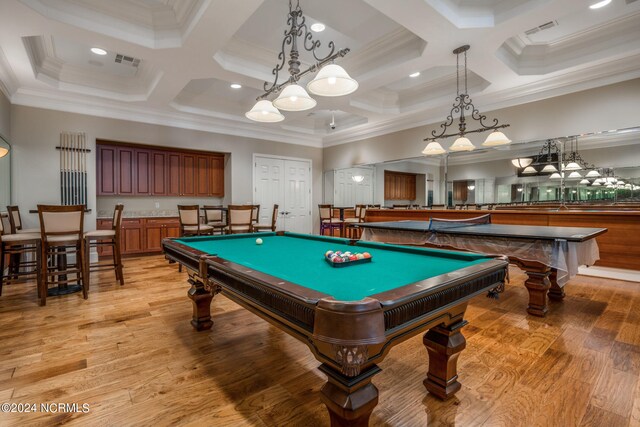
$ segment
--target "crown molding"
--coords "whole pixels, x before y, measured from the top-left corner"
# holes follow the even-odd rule
[[[18,83],[12,68],[5,55],[1,46],[0,49],[0,91],[10,100],[16,91],[18,87]]]

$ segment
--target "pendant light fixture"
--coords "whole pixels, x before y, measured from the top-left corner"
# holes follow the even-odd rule
[[[476,148],[466,136],[468,134],[488,131],[492,131],[488,136],[482,145],[486,147],[494,147],[508,144],[511,142],[499,129],[505,128],[510,125],[504,124],[500,125],[497,119],[493,119],[492,123],[485,123],[487,117],[479,112],[479,111],[473,104],[471,99],[468,94],[467,77],[467,52],[471,46],[465,45],[454,50],[453,52],[456,56],[456,85],[457,85],[455,102],[444,123],[440,124],[441,132],[432,131],[431,136],[423,140],[430,142],[422,153],[426,155],[434,155],[447,153],[437,141],[438,139],[459,136],[450,148],[451,151],[471,151]],[[467,119],[464,111],[471,112],[470,118],[478,122],[481,127],[471,130],[467,130]],[[459,117],[458,128],[459,132],[447,134],[447,130],[454,123],[454,117]],[[460,55],[464,55],[463,92],[461,92],[460,59]]]
[[[290,0],[287,22],[289,29],[285,31],[281,51],[278,56],[279,63],[273,69],[274,80],[271,84],[266,81],[263,86],[264,93],[257,98],[257,102],[251,110],[244,115],[249,119],[257,122],[274,123],[285,119],[279,110],[290,111],[303,111],[315,107],[317,103],[298,82],[303,76],[319,71],[315,78],[307,85],[307,89],[315,95],[331,97],[347,95],[355,91],[358,87],[358,83],[341,67],[331,62],[346,55],[351,50],[347,48],[336,51],[333,40],[328,43],[329,51],[326,56],[318,57],[318,49],[321,45],[321,41],[313,39],[313,35],[305,23],[306,19],[297,0],[295,8]],[[302,48],[313,55],[314,64],[301,72],[300,67],[298,39],[300,36]],[[288,65],[289,78],[282,83],[278,83],[280,73],[287,63]],[[273,94],[280,94],[272,103],[267,98]],[[287,45],[291,46],[287,62],[285,49]]]

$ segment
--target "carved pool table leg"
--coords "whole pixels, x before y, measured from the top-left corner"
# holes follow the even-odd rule
[[[328,380],[321,390],[321,398],[328,410],[332,427],[344,427],[348,426],[365,427],[369,425],[369,419],[373,410],[378,402],[378,390],[371,382],[374,375],[382,370],[376,365],[371,366],[355,377],[348,377],[327,365],[323,364],[318,368],[327,375]]]
[[[550,270],[548,269],[541,271],[525,271],[528,277],[525,283],[525,285],[529,293],[529,302],[527,310],[529,314],[540,317],[544,317],[548,311],[547,300],[547,294],[551,286],[549,279]]]
[[[203,282],[198,278],[190,277],[188,281],[191,285],[191,287],[188,292],[188,297],[192,300],[193,306],[193,316],[191,322],[192,326],[198,331],[211,329],[213,323],[211,319],[210,306],[214,295],[212,291],[206,288]]]
[[[550,288],[548,292],[548,298],[556,300],[562,300],[565,296],[564,288],[560,287],[557,282],[557,269],[552,269],[549,276],[550,284]]]
[[[423,337],[423,343],[427,349],[429,356],[429,369],[427,374],[427,378],[422,382],[430,393],[443,400],[451,398],[461,388],[461,384],[457,381],[458,377],[457,372],[457,360],[461,351],[466,347],[466,341],[461,332],[461,328],[469,322],[464,320],[460,320],[445,327],[443,324],[431,328]]]

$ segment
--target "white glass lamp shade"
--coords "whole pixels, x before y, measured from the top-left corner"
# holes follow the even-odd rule
[[[518,192],[522,192],[523,190],[524,189],[520,187],[518,188],[517,189]]]
[[[530,166],[528,166],[521,172],[524,174],[532,174],[537,173],[537,171],[534,167]]]
[[[471,151],[475,149],[476,148],[467,137],[460,137],[455,140],[455,141],[450,148],[450,150],[455,152],[462,151]]]
[[[429,156],[430,155],[437,155],[446,153],[446,150],[436,141],[429,143],[422,152],[422,154]]]
[[[569,179],[581,179],[582,177],[582,176],[579,172],[575,171],[572,171],[568,176]]]
[[[612,177],[606,177],[605,180],[606,183],[614,183],[618,180],[616,178]]]
[[[560,173],[556,172],[551,175],[550,176],[549,178],[554,180],[556,179],[560,179],[564,177],[564,173],[561,175]]]
[[[362,175],[353,175],[352,178],[353,181],[357,183],[359,183],[363,181],[364,180],[364,176]]]
[[[1,158],[7,155],[9,151],[9,149],[4,147],[0,147],[0,158]]]
[[[548,173],[557,172],[558,170],[554,165],[550,164],[547,164],[542,170],[542,172]]]
[[[513,165],[517,168],[525,168],[530,165],[533,161],[533,159],[529,158],[519,158],[515,159],[512,159],[511,161]]]
[[[273,123],[283,121],[284,117],[277,108],[274,107],[271,101],[267,100],[259,100],[249,112],[245,113],[245,115],[248,119],[259,122]]]
[[[623,185],[626,183],[622,180],[618,180],[617,183],[617,185]]]
[[[592,184],[592,186],[601,186],[601,183],[597,181],[594,181]]]
[[[566,165],[565,170],[570,171],[572,171],[581,170],[582,168],[578,163],[574,162],[571,162]]]
[[[285,87],[278,97],[273,102],[273,104],[276,108],[287,111],[302,111],[310,109],[316,106],[317,102],[312,98],[309,95],[304,88],[296,84],[292,84]]]
[[[595,177],[599,177],[600,175],[600,173],[596,170],[590,170],[586,175],[586,177],[592,178]]]
[[[316,95],[332,97],[335,96],[343,96],[351,93],[357,90],[358,86],[358,82],[349,76],[349,75],[342,67],[335,64],[328,64],[320,70],[314,79],[308,83],[307,88],[310,92]]]
[[[578,183],[583,184],[585,184],[586,185],[590,183],[591,182],[587,179],[583,179]]]
[[[511,142],[503,133],[498,131],[495,131],[488,135],[485,141],[481,144],[486,147],[491,147],[505,145]]]
[[[475,185],[469,185],[467,186],[468,190],[472,191],[475,190]]]

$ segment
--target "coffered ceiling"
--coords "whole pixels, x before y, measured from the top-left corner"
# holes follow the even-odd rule
[[[312,110],[286,114],[284,122],[260,125],[243,117],[261,93],[264,81],[271,81],[286,26],[287,0],[7,0],[0,2],[0,87],[14,104],[25,105],[316,146],[344,143],[442,120],[453,102],[456,84],[454,48],[468,43],[469,93],[482,112],[640,77],[640,0],[616,0],[598,11],[587,8],[592,0],[299,0],[309,25],[319,21],[327,26],[324,32],[314,34],[325,49],[330,39],[340,48],[349,47],[352,51],[339,62],[361,85],[353,95],[336,98],[315,97],[319,104]],[[304,65],[312,64],[312,55],[302,50],[301,59]],[[103,57],[90,52],[93,46],[108,51]],[[242,84],[242,89],[231,89],[230,83]]]

